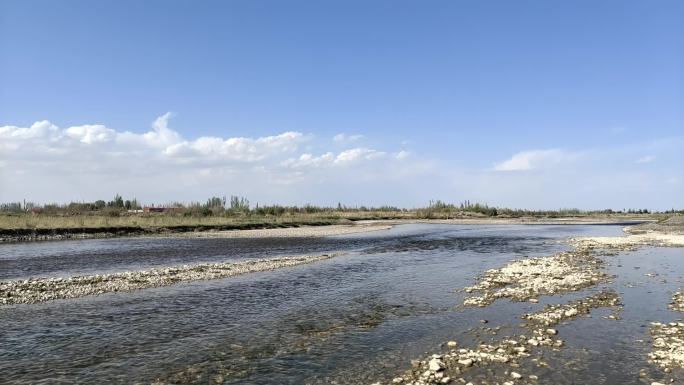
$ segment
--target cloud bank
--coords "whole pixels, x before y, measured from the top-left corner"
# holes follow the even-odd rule
[[[254,202],[266,203],[335,205],[339,202],[350,205],[394,205],[404,207],[424,206],[431,198],[457,203],[466,199],[498,206],[554,209],[568,207],[591,209],[656,208],[684,207],[684,197],[681,193],[684,170],[683,139],[667,138],[628,145],[579,149],[549,148],[523,149],[512,154],[494,154],[497,159],[470,159],[468,165],[453,161],[448,154],[426,156],[421,151],[405,148],[422,144],[402,141],[394,148],[373,146],[373,137],[358,134],[323,137],[296,131],[281,132],[259,137],[219,136],[187,137],[171,127],[172,114],[167,113],[154,120],[149,129],[137,131],[119,130],[100,124],[86,124],[62,128],[44,119],[28,126],[0,125],[0,203],[25,199],[45,203],[109,198],[117,193],[149,203],[203,200],[210,196],[242,195]]]
[[[226,137],[204,136],[188,140],[168,125],[173,114],[168,113],[157,118],[148,132],[119,131],[96,123],[62,128],[48,121],[38,121],[28,127],[0,126],[0,200],[28,198],[44,202],[61,200],[86,199],[118,193],[135,194],[151,199],[196,199],[213,194],[233,194],[256,195],[265,200],[286,201],[304,197],[314,201],[317,192],[310,186],[322,183],[353,186],[366,181],[392,183],[402,176],[417,171],[407,152],[375,149],[367,146],[357,147],[353,144],[361,139],[362,135],[334,136],[335,150],[324,148],[313,135],[290,131],[262,137]]]

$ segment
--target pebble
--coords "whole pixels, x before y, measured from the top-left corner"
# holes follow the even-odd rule
[[[443,370],[445,366],[443,362],[439,359],[438,358],[434,358],[429,361],[428,366],[429,370],[433,372],[435,372]]]
[[[462,359],[464,360],[459,360],[458,363],[466,367],[468,367],[472,366],[474,362],[473,361],[472,359]]]

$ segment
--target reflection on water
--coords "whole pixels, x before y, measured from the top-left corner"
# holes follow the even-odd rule
[[[498,302],[485,309],[459,309],[461,295],[454,290],[472,284],[482,271],[505,264],[509,259],[550,254],[567,248],[561,241],[569,236],[595,234],[620,235],[620,226],[485,226],[415,225],[398,227],[387,232],[325,238],[293,239],[128,239],[65,241],[0,246],[0,280],[32,276],[72,275],[87,272],[115,271],[165,265],[284,255],[308,254],[345,250],[350,254],[313,264],[214,281],[188,283],[169,287],[44,303],[0,308],[0,383],[153,383],[299,384],[362,383],[387,379],[410,366],[409,360],[437,350],[442,342],[455,338],[463,344],[479,340],[473,332],[483,318],[514,331],[521,314],[541,309],[546,301],[561,302],[574,297],[544,298],[537,304]],[[552,369],[534,369],[546,383],[641,383],[633,372],[647,366],[644,356],[648,346],[634,341],[647,338],[646,320],[669,321],[677,315],[667,310],[668,292],[680,283],[682,249],[650,249],[609,258],[611,268],[619,276],[611,286],[624,296],[624,321],[604,321],[599,315],[559,326],[568,348],[546,356]],[[661,272],[657,279],[644,276],[644,270]],[[632,265],[641,263],[639,272]]]

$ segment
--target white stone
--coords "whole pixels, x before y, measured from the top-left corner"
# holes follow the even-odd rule
[[[571,317],[577,315],[578,313],[577,309],[573,308],[566,310],[564,314],[565,314],[566,317]]]
[[[469,367],[473,365],[474,361],[471,359],[462,359],[464,360],[459,360],[458,363],[467,367]]]
[[[429,361],[428,367],[430,371],[435,372],[439,371],[444,369],[444,364],[440,359],[434,358]]]

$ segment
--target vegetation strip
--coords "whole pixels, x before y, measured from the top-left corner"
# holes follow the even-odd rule
[[[318,255],[283,257],[242,261],[237,262],[211,263],[162,268],[139,271],[87,276],[78,276],[66,278],[35,278],[23,280],[0,282],[0,305],[29,304],[59,299],[67,299],[115,292],[128,291],[172,285],[176,283],[203,280],[219,279],[249,273],[272,270],[329,259],[343,254],[341,252]]]
[[[39,204],[32,202],[16,202],[0,203],[0,242],[9,242],[149,235],[191,233],[201,232],[344,224],[365,220],[416,221],[445,221],[449,223],[514,224],[631,223],[663,219],[668,214],[651,212],[642,209],[617,212],[611,210],[585,211],[576,209],[554,210],[524,210],[494,207],[483,204],[466,201],[456,204],[439,201],[430,201],[428,206],[409,209],[390,206],[370,207],[363,206],[351,207],[341,204],[331,207],[307,205],[302,206],[260,205],[251,206],[249,200],[243,197],[212,197],[205,202],[173,203],[162,205],[143,206],[135,199],[125,199],[117,194],[112,201],[74,202],[66,204]]]

